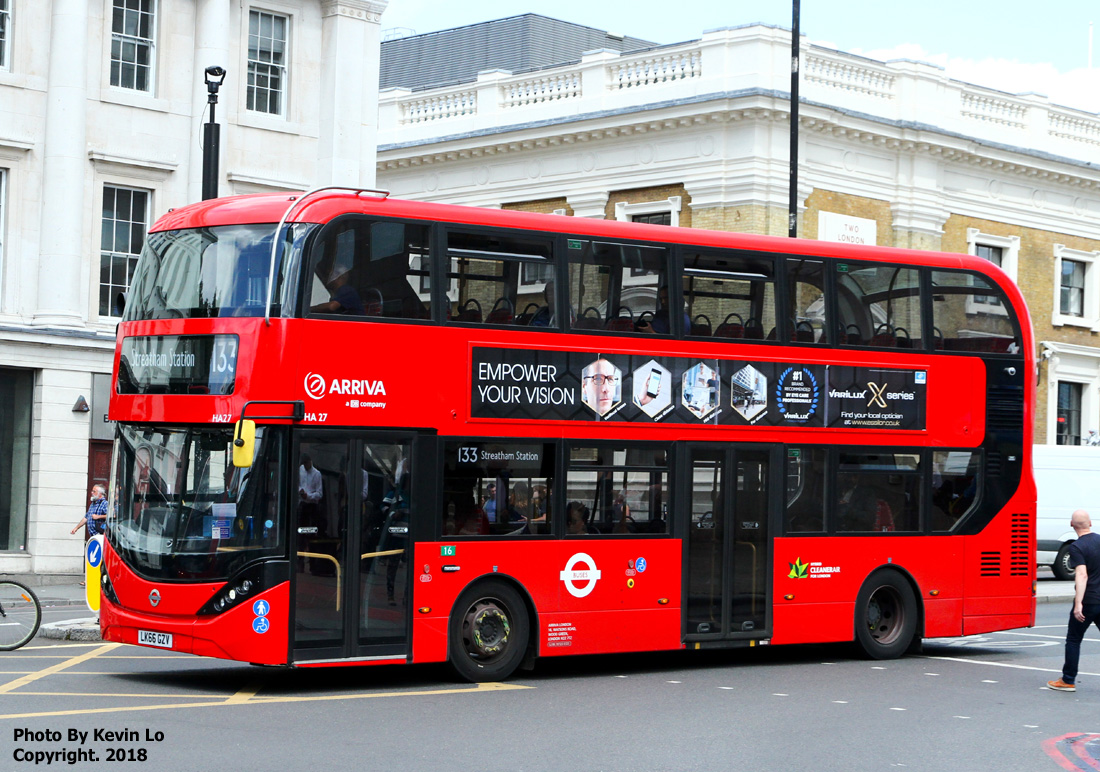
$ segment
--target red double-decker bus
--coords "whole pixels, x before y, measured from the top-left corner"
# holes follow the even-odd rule
[[[1033,625],[1035,493],[1030,458],[1035,383],[1032,333],[1020,291],[995,265],[973,257],[400,201],[379,192],[328,189],[299,196],[269,195],[213,200],[168,213],[149,233],[120,323],[110,417],[118,422],[100,620],[104,639],[269,665],[320,666],[447,661],[470,681],[502,679],[538,656],[854,641],[872,658],[897,657],[928,639]]]

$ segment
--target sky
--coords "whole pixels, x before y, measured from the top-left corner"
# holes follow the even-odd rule
[[[804,41],[881,60],[911,59],[943,67],[950,77],[1016,94],[1042,93],[1058,104],[1100,113],[1100,3],[1095,0],[998,0],[922,0],[918,2],[890,2],[863,0],[800,0],[800,28]],[[793,0],[682,0],[678,3],[653,0],[556,0],[552,5],[524,0],[481,0],[475,3],[444,2],[440,0],[391,0],[382,17],[382,31],[405,27],[419,34],[531,12],[663,44],[698,39],[705,30],[760,22],[791,29]],[[1095,69],[1089,70],[1090,21],[1093,25],[1092,60]]]

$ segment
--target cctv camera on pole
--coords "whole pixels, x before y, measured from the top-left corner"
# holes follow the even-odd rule
[[[220,127],[215,121],[215,110],[218,99],[218,93],[226,74],[226,70],[219,66],[210,66],[205,69],[205,80],[208,90],[208,102],[210,110],[209,120],[204,127],[202,186],[202,199],[206,200],[216,198],[218,194],[218,184]]]

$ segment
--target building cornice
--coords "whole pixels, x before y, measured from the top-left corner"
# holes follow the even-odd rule
[[[175,162],[163,161],[119,155],[89,149],[88,155],[89,159],[100,173],[116,174],[153,181],[163,181],[178,168],[179,164]]]
[[[321,0],[321,17],[341,16],[380,24],[382,14],[388,6],[387,0]]]
[[[0,137],[0,159],[16,161],[22,159],[34,146],[33,141]]]
[[[515,153],[706,125],[746,122],[789,123],[788,94],[764,89],[702,95],[684,100],[578,115],[571,118],[510,125],[417,141],[380,145],[377,166],[379,172],[435,163]],[[916,122],[891,120],[877,116],[850,112],[830,105],[802,100],[799,129],[847,141],[874,145],[888,151],[913,153],[982,168],[986,172],[1011,174],[1079,187],[1083,190],[1100,189],[1100,168],[1095,164],[1032,149],[1001,144]],[[692,106],[692,113],[657,117],[654,113]],[[754,99],[753,105],[731,108],[728,101]],[[708,102],[716,103],[712,109],[697,110],[697,105]],[[607,125],[615,118],[623,119],[616,125]]]

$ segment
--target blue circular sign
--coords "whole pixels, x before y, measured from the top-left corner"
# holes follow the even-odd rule
[[[635,567],[638,572],[641,573],[645,571],[647,566],[646,559],[643,557],[638,557],[635,562]]]
[[[270,621],[265,617],[260,616],[253,620],[252,627],[255,632],[259,634],[265,634],[270,628]]]
[[[261,599],[254,602],[252,609],[254,613],[257,617],[266,616],[270,610],[270,604],[266,601]]]
[[[98,567],[102,561],[103,557],[102,539],[91,538],[86,547],[86,559],[88,564],[93,568]]]

